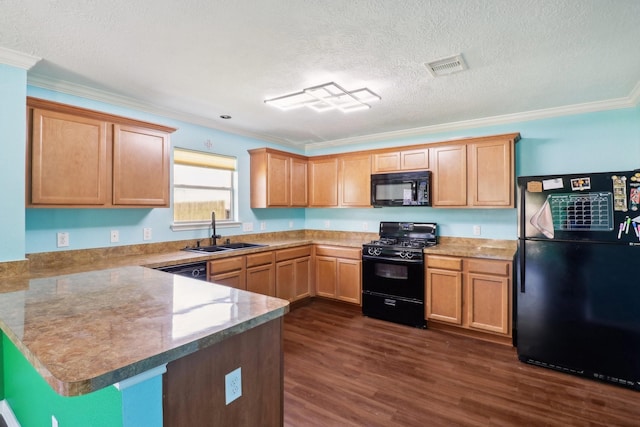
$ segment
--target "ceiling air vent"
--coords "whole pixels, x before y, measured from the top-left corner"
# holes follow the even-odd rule
[[[467,66],[460,54],[455,56],[442,59],[425,64],[429,72],[433,77],[437,77],[447,75],[467,69]]]

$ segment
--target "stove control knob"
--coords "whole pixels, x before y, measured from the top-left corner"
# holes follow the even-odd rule
[[[403,251],[400,253],[400,257],[404,259],[411,259],[413,256],[413,252],[409,251]]]
[[[375,248],[374,250],[374,254],[375,256],[379,256],[381,254],[382,250],[381,248]]]

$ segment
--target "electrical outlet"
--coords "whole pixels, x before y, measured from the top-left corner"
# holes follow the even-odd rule
[[[225,375],[225,391],[226,405],[227,405],[238,398],[241,397],[242,393],[241,368],[240,367],[235,370]]]
[[[362,230],[365,231],[369,230],[368,229],[368,224],[367,222],[363,222],[362,226]]]
[[[119,231],[117,230],[111,230],[110,233],[110,241],[111,243],[115,243],[119,242]]]
[[[325,220],[324,225],[325,228],[330,228],[331,224],[330,225],[330,220]]]
[[[289,228],[293,228],[294,224],[294,223],[293,221],[289,221]]]
[[[260,224],[260,230],[266,230],[266,222],[264,221],[263,220]]]
[[[143,228],[143,240],[146,241],[151,240],[152,238],[152,228]]]
[[[253,223],[251,222],[247,223],[243,223],[242,225],[243,231],[247,232],[249,231],[253,231]]]
[[[68,247],[69,245],[69,233],[67,232],[58,232],[57,235],[57,247]]]
[[[482,235],[481,234],[481,226],[479,225],[474,225],[473,228],[473,235],[478,236]]]

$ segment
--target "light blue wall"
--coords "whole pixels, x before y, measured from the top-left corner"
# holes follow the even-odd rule
[[[289,151],[293,150],[266,142],[103,103],[29,86],[28,95],[159,123],[179,128],[171,137],[174,146],[214,152],[238,157],[239,202],[240,222],[253,222],[254,232],[259,232],[260,222],[265,222],[267,231],[289,230],[289,221],[293,221],[293,229],[324,229],[354,231],[376,231],[380,220],[420,221],[425,220],[438,222],[442,236],[473,237],[473,225],[481,225],[482,238],[516,239],[516,209],[461,209],[407,208],[355,209],[249,209],[249,158],[247,150],[258,147],[269,146]],[[632,169],[640,167],[640,107],[561,117],[386,141],[308,151],[306,155],[316,155],[389,146],[441,141],[453,138],[520,132],[523,138],[516,146],[516,175],[550,174]],[[170,241],[206,237],[209,232],[204,230],[176,232],[170,230],[172,209],[115,209],[111,210],[89,209],[26,209],[26,253],[55,251],[55,235],[57,231],[68,231],[70,235],[70,249],[77,249],[109,246],[109,231],[117,228],[120,232],[120,245],[142,243],[142,229],[150,226],[153,230],[153,241]],[[244,233],[240,227],[218,230],[224,235],[235,235]],[[20,193],[10,189],[15,199],[22,201],[23,188]],[[209,149],[205,144],[209,141],[214,145]]]
[[[0,261],[13,261],[25,259],[25,218],[24,205],[25,183],[23,178],[25,174],[25,130],[26,122],[25,103],[27,74],[26,70],[0,64],[0,191],[1,195],[0,200]]]

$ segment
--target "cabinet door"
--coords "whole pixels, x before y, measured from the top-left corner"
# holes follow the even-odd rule
[[[265,295],[276,296],[275,285],[275,269],[273,264],[260,265],[262,266],[246,268],[246,289],[249,291]]]
[[[467,285],[467,316],[469,328],[482,330],[505,334],[509,334],[509,296],[510,280],[505,277],[500,277],[470,273],[466,275]]]
[[[400,154],[401,165],[400,166],[402,170],[420,170],[429,168],[429,153],[428,148],[422,148],[424,149],[408,150],[402,151]]]
[[[338,160],[335,156],[331,158],[313,159],[309,161],[309,206],[314,207],[334,207],[338,206]]]
[[[427,296],[426,307],[426,318],[458,325],[462,325],[462,273],[460,272],[427,268],[427,279],[426,292]]]
[[[295,300],[301,299],[310,296],[311,270],[311,257],[306,257],[293,260],[294,262],[294,278]]]
[[[34,109],[31,147],[31,204],[104,205],[107,200],[108,175],[107,154],[107,124],[100,120],[85,118],[67,114],[38,109]]]
[[[294,260],[289,260],[276,263],[276,297],[291,301],[295,300],[296,287],[295,284],[295,273]]]
[[[371,156],[367,154],[363,155],[341,156],[339,164],[340,178],[340,205],[348,207],[371,207],[370,189],[371,181]]]
[[[512,140],[499,140],[472,144],[468,144],[469,164],[469,187],[470,205],[474,206],[501,207],[514,207],[514,166],[512,150],[513,144]]]
[[[169,135],[164,132],[156,131],[135,126],[121,125],[114,125],[113,166],[113,205],[169,206]]]
[[[340,300],[357,304],[361,304],[361,260],[341,259],[337,259],[337,284],[336,297]]]
[[[335,257],[320,256],[316,256],[315,263],[316,272],[315,270],[316,295],[331,298],[336,298],[337,278],[337,261]]]
[[[267,188],[267,204],[271,207],[287,207],[290,203],[290,157],[276,153],[267,153],[267,167],[268,181]]]
[[[433,174],[433,182],[432,191],[433,195],[432,206],[467,206],[467,172],[466,145],[456,145],[454,146],[444,146],[432,148]]]
[[[400,152],[390,152],[386,153],[378,153],[373,155],[372,166],[372,173],[394,172],[400,170]]]
[[[245,274],[244,270],[237,270],[239,271],[226,272],[228,273],[215,274],[209,277],[209,281],[214,283],[223,285],[231,287],[238,289],[246,290]]]
[[[290,163],[290,196],[291,206],[300,207],[306,207],[308,204],[308,164],[307,160],[292,157]]]

